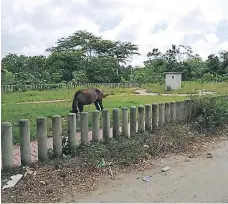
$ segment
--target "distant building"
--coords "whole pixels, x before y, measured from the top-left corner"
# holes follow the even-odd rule
[[[165,72],[166,76],[165,83],[166,81],[166,89],[169,90],[176,90],[181,89],[182,73],[183,72]]]

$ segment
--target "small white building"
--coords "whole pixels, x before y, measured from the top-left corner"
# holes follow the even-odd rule
[[[169,90],[176,90],[181,89],[182,73],[183,72],[165,72],[166,76],[165,83],[166,81],[166,89]]]

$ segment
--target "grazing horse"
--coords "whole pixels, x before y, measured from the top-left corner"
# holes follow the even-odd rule
[[[75,93],[75,94],[73,99],[71,113],[75,113],[78,114],[78,108],[80,112],[83,112],[83,109],[84,105],[88,105],[94,103],[95,106],[98,111],[103,110],[102,99],[109,95],[108,94],[104,94],[102,90],[97,88],[87,88],[89,89],[79,90]]]

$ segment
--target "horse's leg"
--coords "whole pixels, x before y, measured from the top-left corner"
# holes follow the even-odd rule
[[[94,104],[97,110],[100,111],[100,109],[98,101],[95,101]]]
[[[80,113],[83,112],[83,107],[84,105],[80,103],[79,102],[78,106]]]
[[[102,100],[99,100],[98,102],[102,112],[103,109]]]

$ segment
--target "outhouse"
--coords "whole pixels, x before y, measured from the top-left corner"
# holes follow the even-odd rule
[[[166,81],[166,89],[169,90],[176,90],[181,89],[182,73],[183,72],[165,72],[166,76],[165,83]]]

